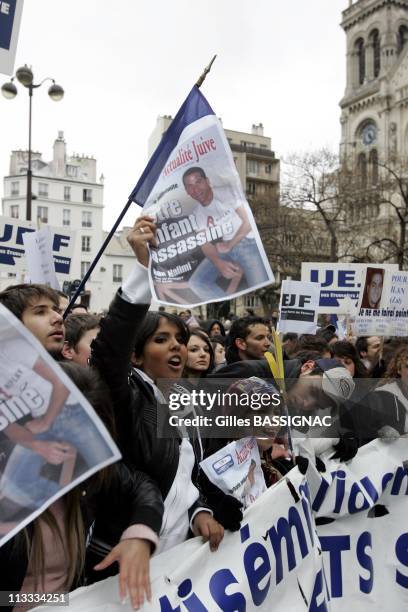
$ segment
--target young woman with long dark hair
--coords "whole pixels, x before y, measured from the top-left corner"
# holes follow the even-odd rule
[[[127,238],[138,260],[134,269],[111,304],[108,314],[101,322],[101,331],[92,346],[91,362],[95,365],[110,388],[115,405],[120,447],[126,461],[147,474],[157,482],[164,500],[165,509],[159,547],[160,552],[185,540],[190,528],[195,535],[201,535],[210,542],[211,550],[216,549],[223,536],[223,528],[212,516],[211,509],[200,499],[200,495],[192,480],[192,474],[200,458],[195,455],[193,447],[188,439],[182,438],[180,432],[169,424],[169,414],[165,396],[166,390],[181,377],[187,360],[188,329],[182,320],[167,313],[147,313],[151,298],[147,270],[149,260],[148,243],[155,245],[155,226],[152,217],[140,216]],[[133,367],[129,378],[129,366],[132,355]]]

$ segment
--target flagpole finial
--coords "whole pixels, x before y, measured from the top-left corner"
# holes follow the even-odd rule
[[[199,89],[200,87],[204,81],[208,73],[210,72],[212,65],[214,62],[217,56],[218,55],[214,55],[214,56],[207,67],[206,67],[196,83],[196,85]]]

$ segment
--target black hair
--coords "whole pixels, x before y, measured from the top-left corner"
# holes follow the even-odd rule
[[[232,324],[227,338],[226,355],[226,360],[228,364],[240,361],[238,350],[236,346],[235,340],[239,338],[245,340],[249,334],[253,325],[260,324],[270,327],[269,323],[263,317],[255,316],[246,316],[235,320]]]
[[[100,320],[97,315],[87,314],[78,314],[76,315],[69,315],[65,320],[65,331],[66,329],[65,339],[69,346],[75,350],[78,343],[87,331],[97,328],[100,324]]]
[[[185,179],[192,174],[197,173],[202,177],[202,178],[207,179],[207,177],[203,169],[203,168],[196,166],[197,167],[192,167],[186,170],[182,176],[183,184],[185,183]]]
[[[354,364],[355,368],[355,378],[365,378],[369,376],[368,370],[367,369],[361,360],[356,348],[351,342],[344,340],[335,343],[331,345],[334,357],[341,358],[348,358],[352,360]]]
[[[288,332],[283,335],[282,342],[293,341],[297,340],[298,338],[298,334],[293,332]]]
[[[208,335],[212,334],[211,333],[212,328],[217,324],[219,325],[221,333],[220,335],[224,336],[226,335],[224,326],[221,322],[220,320],[215,319],[208,321],[205,325]]]
[[[299,337],[298,341],[297,352],[294,356],[297,357],[297,354],[302,351],[313,351],[318,352],[322,357],[325,352],[332,353],[331,348],[328,344],[326,340],[320,336],[316,336],[311,334],[304,334]]]
[[[367,337],[358,337],[355,345],[359,355],[361,358],[361,352],[367,352],[368,348],[368,346]]]
[[[226,342],[227,340],[226,336],[217,335],[215,336],[210,337],[210,340],[213,345],[216,344],[220,344],[224,347],[226,346]]]
[[[59,310],[59,295],[55,290],[45,285],[39,284],[19,284],[7,287],[6,289],[0,292],[0,302],[20,320],[21,320],[24,312],[33,302],[43,298],[48,298]]]
[[[171,313],[165,312],[149,311],[146,315],[142,322],[138,332],[134,348],[135,355],[139,357],[142,355],[145,345],[151,336],[155,333],[159,326],[162,319],[166,319],[170,323],[176,326],[179,330],[181,334],[183,344],[187,345],[190,335],[190,330],[184,321],[177,315]]]
[[[209,365],[206,371],[200,374],[200,378],[204,377],[213,370],[214,366],[214,350],[210,340],[207,334],[199,329],[195,328],[195,329],[190,330],[190,337],[195,336],[199,338],[204,341],[207,346],[209,350],[210,360]],[[186,364],[185,369],[188,375],[188,368]]]

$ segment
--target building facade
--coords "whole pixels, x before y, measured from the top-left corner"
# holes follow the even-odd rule
[[[39,228],[44,225],[74,231],[74,251],[71,267],[70,280],[81,279],[89,268],[107,234],[103,229],[103,175],[97,178],[96,158],[83,155],[68,155],[63,132],[59,132],[53,146],[53,159],[49,162],[44,161],[40,152],[32,152],[32,169],[33,173],[32,186],[33,197],[32,204],[32,218]],[[125,231],[114,236],[91,276],[81,301],[97,312],[107,308],[115,292],[133,265],[134,256],[126,241]],[[9,174],[4,178],[4,197],[2,201],[2,211],[4,216],[25,220],[26,207],[27,167],[28,152],[19,150],[11,153]],[[9,273],[1,270],[0,289],[12,283],[23,282],[24,276],[24,268],[18,276],[11,278]],[[67,279],[59,275],[60,284]]]
[[[372,174],[376,159],[387,159],[394,154],[407,156],[408,149],[408,0],[349,0],[349,7],[343,12],[341,25],[346,34],[347,56],[347,70],[345,94],[340,103],[342,132],[340,148],[343,157],[354,157],[371,167]]]
[[[386,255],[380,250],[368,250],[379,241],[391,238],[397,243],[399,230],[395,212],[384,200],[382,190],[387,172],[382,165],[394,168],[398,173],[404,168],[408,154],[408,0],[349,0],[348,8],[343,11],[341,25],[346,35],[347,58],[346,85],[344,96],[341,101],[341,132],[340,155],[343,163],[354,177],[356,185],[356,195],[349,209],[349,224],[360,228],[360,240],[363,251],[379,260]]]

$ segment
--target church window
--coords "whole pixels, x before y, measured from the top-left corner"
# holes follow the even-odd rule
[[[375,78],[379,75],[381,66],[381,59],[380,40],[379,31],[376,29],[371,32],[370,37],[370,41],[372,46],[373,70],[373,74]]]
[[[371,181],[374,186],[378,183],[378,153],[376,149],[374,149],[370,151],[369,158],[369,162],[371,170]]]
[[[362,188],[365,188],[367,185],[367,161],[366,154],[364,153],[360,153],[358,157],[358,163],[357,165],[358,175],[360,182]]]
[[[358,81],[360,85],[364,83],[365,77],[365,51],[364,40],[360,37],[356,42],[356,46],[358,66]]]
[[[398,34],[398,53],[400,53],[404,48],[408,40],[408,28],[406,25],[402,25],[399,27]]]

